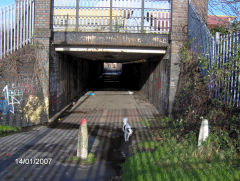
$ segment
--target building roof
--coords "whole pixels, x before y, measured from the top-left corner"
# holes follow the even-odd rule
[[[236,18],[235,16],[230,16],[214,15],[208,15],[208,19],[207,24],[209,28],[213,28],[217,26],[224,26],[224,27],[228,26],[230,22]]]

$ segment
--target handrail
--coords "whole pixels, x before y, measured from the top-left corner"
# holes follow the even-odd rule
[[[59,0],[54,0],[53,15],[53,31],[70,31],[93,32],[111,32],[134,33],[153,33],[168,34],[170,30],[171,22],[171,1],[169,0],[101,0],[80,0],[78,5],[76,0],[63,1]]]

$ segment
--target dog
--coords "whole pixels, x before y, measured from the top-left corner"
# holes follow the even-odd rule
[[[131,136],[133,132],[130,125],[128,123],[128,118],[124,117],[123,120],[123,125],[122,129],[124,133],[124,136],[125,142],[129,141],[129,137]]]

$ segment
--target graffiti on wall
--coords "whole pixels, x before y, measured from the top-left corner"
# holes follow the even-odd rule
[[[3,94],[5,98],[5,100],[9,107],[9,111],[14,114],[15,112],[15,107],[16,105],[20,105],[22,101],[23,97],[23,93],[22,90],[17,89],[13,83],[10,89],[8,85],[6,85],[3,89]]]
[[[30,121],[37,124],[40,123],[41,113],[42,113],[44,109],[44,105],[43,104],[39,99],[37,96],[31,95],[30,95],[27,103],[26,104],[24,108],[25,117],[29,123],[29,121]]]
[[[0,100],[0,111],[2,114],[3,115],[7,115],[7,114],[9,110],[10,109],[8,104],[5,99],[1,99],[3,100]]]
[[[0,113],[2,113],[2,115],[7,115],[10,111],[12,114],[16,114],[17,108],[20,108],[20,112],[23,112],[25,117],[28,123],[29,121],[36,124],[40,123],[42,113],[47,110],[46,109],[44,105],[44,102],[39,99],[39,97],[35,96],[35,90],[33,85],[25,82],[25,83],[20,84],[17,88],[14,84],[10,85],[6,85],[3,89],[2,93],[3,95],[1,99],[0,100]],[[23,108],[17,107],[23,103],[26,102],[26,104],[21,106]],[[24,98],[27,98],[26,101],[22,102]]]

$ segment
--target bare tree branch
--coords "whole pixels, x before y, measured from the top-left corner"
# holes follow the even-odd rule
[[[230,16],[236,16],[237,19],[240,20],[240,0],[209,0],[209,12],[212,14],[218,15],[215,13],[220,12],[222,14]]]

